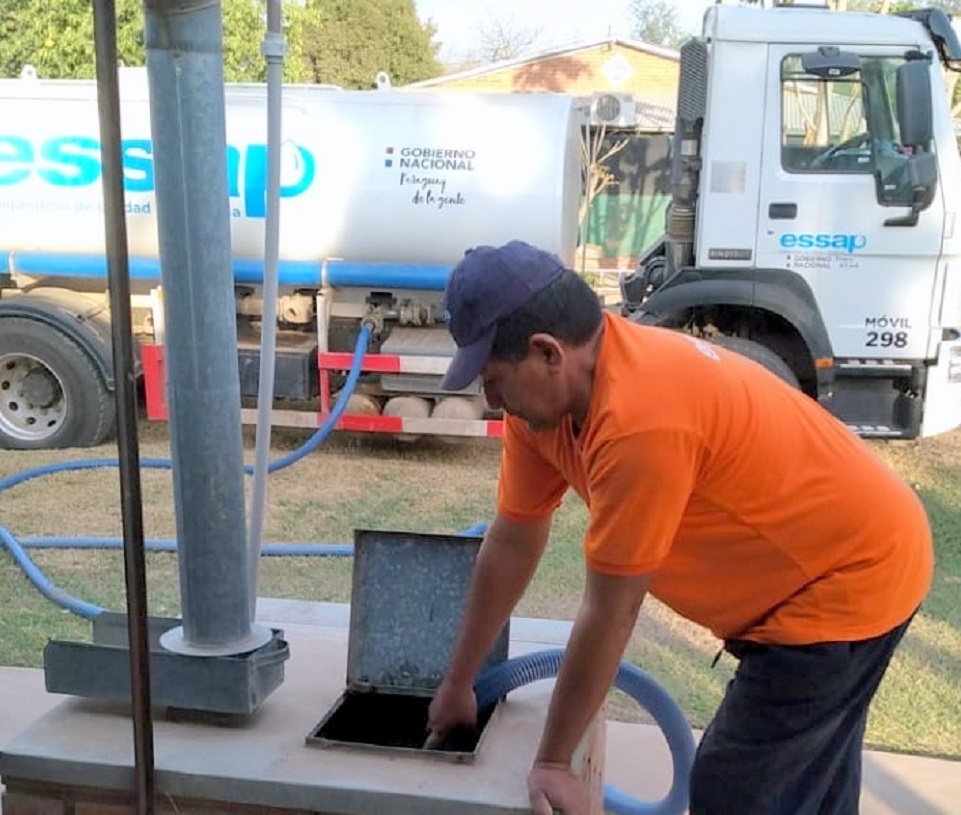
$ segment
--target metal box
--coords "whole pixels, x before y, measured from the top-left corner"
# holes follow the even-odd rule
[[[151,701],[154,707],[182,711],[245,716],[252,715],[284,680],[284,665],[289,657],[289,648],[281,629],[273,629],[273,637],[265,645],[251,652],[230,656],[187,656],[168,651],[159,644],[162,634],[183,622],[176,618],[148,617],[148,627]],[[92,642],[50,640],[43,652],[46,688],[48,692],[109,701],[130,702],[130,659],[126,614],[105,611],[93,620],[92,627]]]
[[[427,708],[445,672],[463,616],[469,586],[481,538],[466,536],[359,530],[355,532],[346,685],[345,691],[306,739],[312,746],[409,752],[457,761],[472,761],[496,709],[480,710],[477,731],[451,734],[447,741],[425,751]],[[485,668],[508,659],[509,626],[505,624],[484,664]]]

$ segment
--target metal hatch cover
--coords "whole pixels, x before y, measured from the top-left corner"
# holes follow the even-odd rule
[[[347,664],[347,691],[398,692],[413,695],[432,695],[444,675],[462,619],[473,568],[482,537],[367,530],[355,530]],[[508,659],[509,624],[505,624],[484,664],[484,668]]]

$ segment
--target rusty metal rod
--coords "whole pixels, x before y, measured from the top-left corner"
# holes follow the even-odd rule
[[[154,800],[154,763],[144,538],[139,460],[137,387],[130,301],[130,288],[123,180],[115,0],[94,0],[93,8],[105,223],[114,376],[118,424],[118,448],[123,532],[132,715],[133,722],[135,791],[138,815],[152,815]]]

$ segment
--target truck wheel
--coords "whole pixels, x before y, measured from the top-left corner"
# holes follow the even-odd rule
[[[0,447],[10,449],[43,449],[93,446],[102,442],[114,429],[115,403],[92,361],[76,343],[49,325],[29,319],[5,318],[0,321]]]
[[[755,341],[740,337],[725,335],[716,335],[709,338],[712,343],[740,354],[758,363],[779,377],[793,388],[800,389],[799,381],[793,370],[782,358],[765,346]]]

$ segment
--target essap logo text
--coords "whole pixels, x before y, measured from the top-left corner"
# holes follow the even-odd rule
[[[865,248],[867,244],[867,238],[864,234],[842,233],[785,233],[780,238],[780,247],[787,249],[794,249],[839,250],[852,254]]]
[[[36,144],[25,137],[0,134],[0,187],[20,184],[34,176],[54,187],[77,188],[92,185],[100,180],[102,172],[99,139],[83,136],[64,136],[52,138]],[[254,218],[266,217],[267,145],[250,143],[242,148],[228,144],[226,157],[229,197],[241,199],[244,216]],[[156,191],[152,143],[149,139],[124,139],[121,144],[124,191],[130,193],[148,193]],[[290,198],[302,194],[312,185],[315,176],[316,162],[312,153],[303,147],[287,143],[286,148],[293,146],[296,150],[294,165],[299,176],[290,183],[280,185],[280,196]]]

